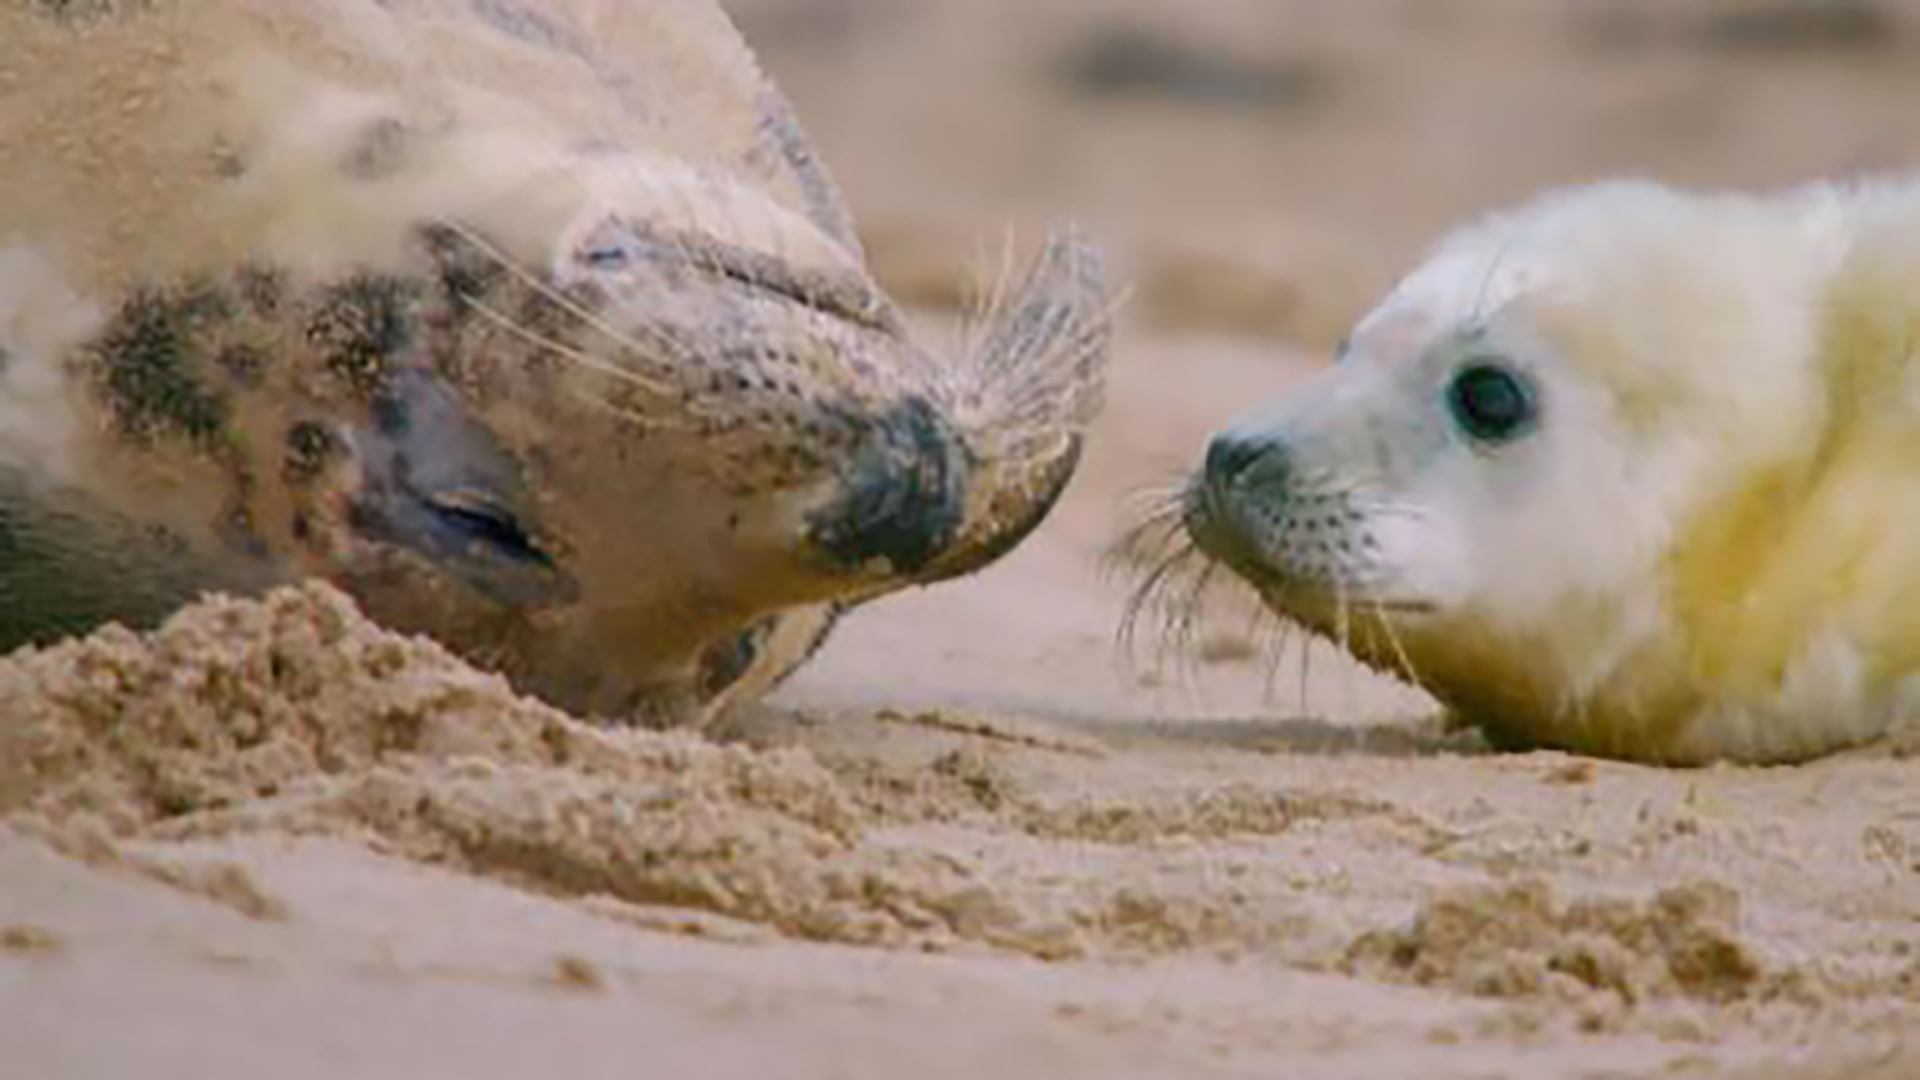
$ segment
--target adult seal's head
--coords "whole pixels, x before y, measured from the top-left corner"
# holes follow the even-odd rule
[[[1808,189],[1765,198],[1611,184],[1558,193],[1456,232],[1356,326],[1335,367],[1215,436],[1183,497],[1184,526],[1199,548],[1249,582],[1277,612],[1339,642],[1372,666],[1416,681],[1504,746],[1541,746],[1652,762],[1783,761],[1818,755],[1887,732],[1920,709],[1920,360],[1920,190],[1908,185]]]
[[[812,651],[840,611],[876,595],[973,571],[1006,551],[1041,520],[1071,474],[1100,396],[1107,330],[1101,260],[1078,235],[1059,233],[968,356],[925,352],[866,269],[846,209],[787,108],[711,0],[391,0],[150,0],[136,4],[9,4],[0,13],[0,505],[0,647],[114,619],[153,620],[196,593],[320,576],[346,589],[378,620],[432,635],[556,702],[597,713],[696,719],[764,690]]]

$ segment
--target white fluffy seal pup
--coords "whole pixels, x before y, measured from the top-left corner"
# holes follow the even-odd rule
[[[697,720],[766,688],[810,653],[840,610],[889,591],[967,573],[1000,556],[1039,523],[1073,471],[1104,372],[1106,300],[1097,253],[1062,233],[969,355],[951,360],[922,351],[866,269],[848,214],[788,109],[713,0],[0,0],[0,649],[115,620],[149,623],[205,589],[252,590],[308,576],[335,582],[387,625],[427,633],[554,702],[588,713]]]
[[[1813,187],[1766,196],[1688,192],[1625,181],[1556,192],[1456,231],[1356,326],[1337,363],[1302,389],[1219,432],[1180,500],[1184,529],[1202,552],[1249,582],[1276,612],[1338,642],[1371,666],[1417,682],[1496,742],[1658,763],[1790,762],[1877,737],[1920,716],[1920,187],[1908,181]]]

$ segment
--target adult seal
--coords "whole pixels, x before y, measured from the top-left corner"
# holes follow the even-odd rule
[[[1920,708],[1920,186],[1895,182],[1826,185],[1766,195],[1694,192],[1625,181],[1552,193],[1454,232],[1357,325],[1338,363],[1304,387],[1216,435],[1177,510],[1198,549],[1251,583],[1275,611],[1341,643],[1368,664],[1418,682],[1501,745],[1546,747],[1653,763],[1788,762],[1825,754],[1912,723]]]
[[[1072,233],[1057,234],[968,356],[948,360],[921,350],[868,272],[841,196],[724,14],[709,0],[5,0],[0,5],[0,649],[116,620],[147,624],[206,590],[253,591],[312,576],[340,585],[380,622],[429,635],[560,705],[605,716],[697,721],[765,690],[813,650],[841,610],[890,591],[970,573],[1009,550],[1040,521],[1071,475],[1100,396],[1106,345],[1104,284],[1096,252]]]

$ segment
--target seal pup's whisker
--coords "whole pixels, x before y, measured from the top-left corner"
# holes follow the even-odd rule
[[[1294,624],[1275,614],[1262,625],[1270,628],[1267,632],[1267,643],[1263,650],[1268,657],[1266,667],[1262,694],[1263,700],[1271,701],[1276,696],[1288,648],[1294,641],[1296,628]],[[1260,604],[1261,610],[1271,612],[1270,608]]]
[[[1127,600],[1118,629],[1118,641],[1130,656],[1142,616],[1150,615],[1159,622],[1159,640],[1164,650],[1168,638],[1167,629],[1176,618],[1175,603],[1170,599],[1175,582],[1190,572],[1196,561],[1196,550],[1188,544],[1173,548],[1149,569],[1136,589]]]
[[[1342,651],[1349,656],[1354,655],[1353,640],[1352,605],[1344,566],[1335,579],[1337,604],[1338,644]],[[1354,672],[1351,665],[1342,665],[1340,683],[1342,712],[1353,713],[1357,697],[1354,687]]]
[[[1482,277],[1465,322],[1466,326],[1476,329],[1485,325],[1487,314],[1486,309],[1498,272],[1506,262],[1510,254],[1516,250],[1526,235],[1527,226],[1524,222],[1513,226],[1510,233],[1494,252]]]
[[[1386,639],[1395,657],[1395,661],[1401,675],[1409,685],[1424,690],[1427,685],[1408,653],[1393,620],[1393,616],[1384,603],[1378,600],[1370,600],[1372,611],[1372,624]]]
[[[1131,656],[1139,622],[1150,611],[1163,621],[1167,613],[1167,591],[1174,579],[1203,556],[1181,523],[1187,485],[1181,483],[1135,490],[1123,501],[1133,522],[1102,554],[1097,568],[1103,579],[1140,573],[1130,590],[1116,632],[1116,644]]]
[[[1173,643],[1183,679],[1196,682],[1200,669],[1200,633],[1205,615],[1205,602],[1218,565],[1209,559],[1200,563],[1197,572],[1191,575],[1186,590],[1179,603],[1179,616]]]
[[[1312,668],[1312,639],[1303,633],[1299,638],[1299,652],[1300,658],[1296,708],[1298,716],[1303,719],[1311,717],[1310,699],[1310,688]]]

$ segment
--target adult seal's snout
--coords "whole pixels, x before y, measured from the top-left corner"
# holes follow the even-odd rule
[[[892,573],[914,575],[927,567],[954,542],[963,524],[969,463],[965,448],[951,426],[925,400],[913,396],[873,422],[849,472],[843,496],[813,516],[812,541],[835,565],[856,570],[883,559]]]

